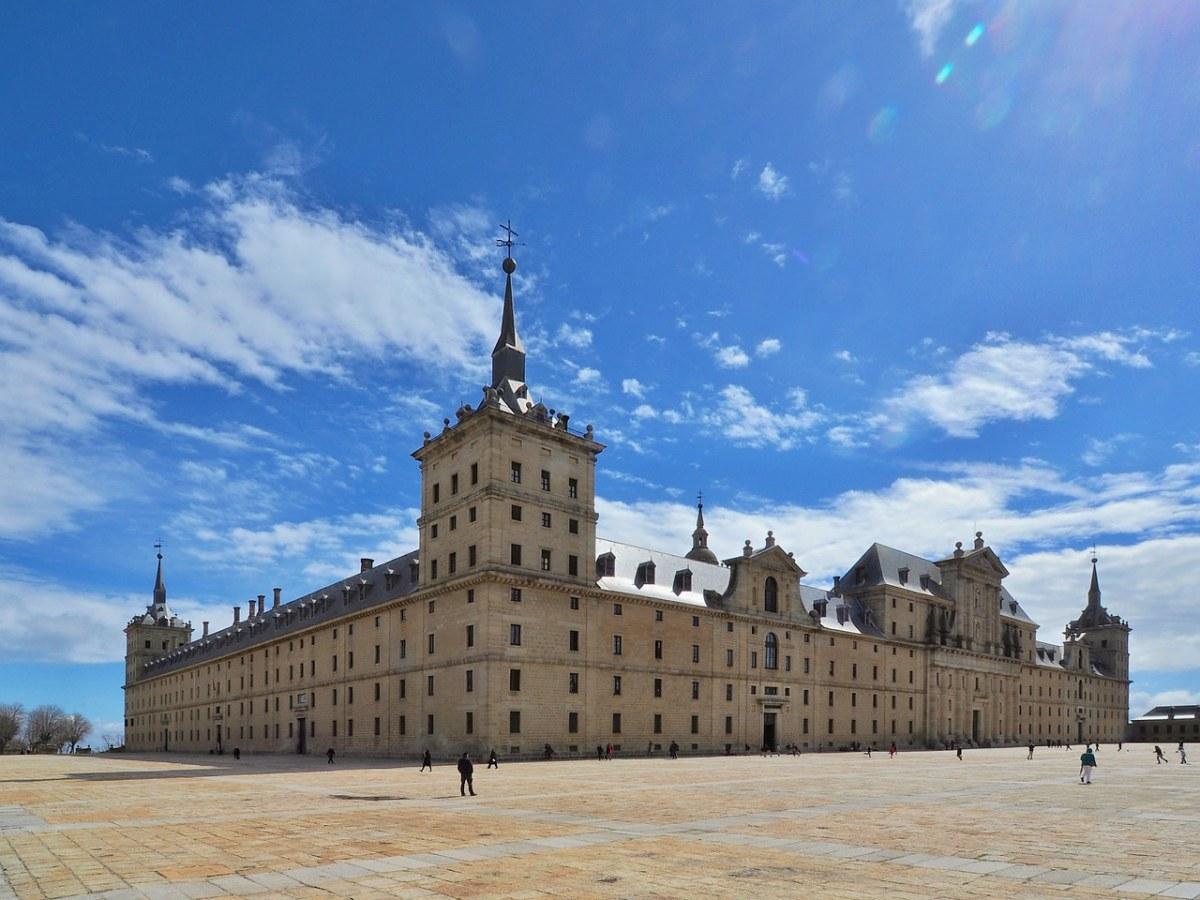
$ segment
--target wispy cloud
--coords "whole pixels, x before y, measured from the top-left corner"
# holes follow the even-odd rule
[[[763,195],[772,200],[777,201],[789,192],[789,177],[776,170],[769,161],[761,171],[758,178],[757,188]]]
[[[80,132],[76,132],[76,139],[98,151],[112,155],[127,158],[139,163],[147,164],[155,162],[152,152],[139,147],[131,147],[115,144],[110,144],[95,140]]]
[[[575,348],[584,348],[590,346],[593,338],[592,330],[582,327],[574,327],[565,323],[560,326],[556,336],[557,342]]]
[[[761,341],[755,348],[755,353],[758,357],[763,358],[774,355],[780,351],[781,347],[781,341],[776,338],[768,338]]]
[[[639,399],[644,399],[646,388],[637,378],[628,378],[622,380],[621,385],[623,393]]]
[[[957,0],[905,0],[904,9],[910,26],[917,36],[922,55],[927,58],[932,56],[942,32],[952,19],[957,5]]]

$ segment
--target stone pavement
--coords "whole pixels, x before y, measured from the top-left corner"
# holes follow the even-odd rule
[[[1149,747],[1137,744],[1124,754],[1104,746],[1093,786],[1078,784],[1078,751],[1038,749],[1030,762],[1024,749],[967,750],[961,763],[949,752],[808,755],[769,757],[579,760],[501,765],[497,772],[476,765],[476,798],[461,799],[452,761],[420,775],[412,762],[284,757],[128,756],[0,758],[0,899],[100,895],[113,898],[254,897],[542,897],[888,896],[893,897],[1200,897],[1200,767],[1155,766]]]

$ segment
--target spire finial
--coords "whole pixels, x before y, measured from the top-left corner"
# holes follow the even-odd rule
[[[525,356],[523,346],[517,334],[511,276],[517,266],[512,256],[512,247],[518,244],[513,240],[517,235],[509,221],[499,227],[505,232],[505,237],[496,239],[496,245],[507,249],[502,266],[506,276],[501,328],[500,334],[492,353],[492,387],[498,388],[506,381],[521,383],[525,382]]]
[[[160,537],[154,545],[156,550],[157,566],[155,582],[153,593],[153,601],[154,605],[159,606],[165,605],[166,601],[166,591],[162,573],[162,566],[164,541]]]
[[[496,245],[502,247],[506,248],[506,257],[503,266],[504,270],[507,274],[511,274],[515,269],[515,261],[512,256],[512,247],[524,245],[513,240],[520,235],[511,228],[511,221],[509,218],[506,223],[499,226],[506,234],[506,238],[496,238]]]

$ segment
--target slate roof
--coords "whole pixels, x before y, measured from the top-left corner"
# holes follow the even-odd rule
[[[1200,705],[1166,705],[1155,707],[1132,721],[1149,720],[1157,721],[1174,720],[1194,720],[1200,718]]]
[[[144,676],[153,677],[234,652],[253,649],[264,642],[306,629],[349,612],[370,609],[411,593],[419,586],[418,574],[415,568],[419,554],[415,550],[363,572],[358,572],[298,598],[193,641],[150,663],[144,669]]]

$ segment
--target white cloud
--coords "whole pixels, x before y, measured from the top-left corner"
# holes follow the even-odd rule
[[[1097,467],[1105,464],[1121,446],[1137,440],[1137,436],[1130,434],[1119,434],[1107,439],[1087,438],[1085,449],[1081,456],[1081,460],[1088,466]]]
[[[769,161],[760,172],[757,185],[759,192],[770,199],[777,201],[789,192],[789,178],[776,170]]]
[[[790,449],[803,439],[822,418],[818,412],[803,407],[803,397],[789,396],[793,406],[790,411],[778,411],[759,404],[745,387],[730,384],[717,393],[715,405],[707,406],[699,413],[700,420],[737,444],[752,447],[768,447],[779,450]]]
[[[560,344],[564,344],[577,348],[584,348],[591,345],[593,336],[591,330],[583,327],[572,327],[565,323],[560,326],[557,335],[557,340]]]
[[[640,399],[644,398],[646,387],[637,378],[628,378],[622,380],[621,385],[623,393]]]
[[[769,338],[761,341],[755,349],[756,355],[760,357],[767,357],[775,354],[779,352],[781,348],[781,341],[775,338]]]
[[[731,170],[731,177],[734,181],[738,179],[747,171],[749,164],[748,160],[741,158],[736,160]]]
[[[574,380],[577,385],[595,385],[600,383],[601,379],[601,375],[600,371],[594,368],[586,367],[581,367],[575,373]]]
[[[834,359],[849,364],[857,363],[857,359],[850,351],[843,349],[834,353]]]
[[[1192,351],[1185,355],[1184,360],[1185,364],[1192,367],[1200,367],[1200,352]]]
[[[933,55],[940,35],[951,20],[955,12],[956,0],[907,0],[905,10],[910,26],[918,36],[922,55],[927,58]]]
[[[632,415],[635,419],[639,419],[652,418],[658,415],[657,411],[651,406],[647,404],[640,404],[633,410]]]
[[[1005,334],[987,334],[985,340],[954,360],[946,373],[913,377],[885,402],[885,415],[879,419],[887,431],[899,432],[912,420],[925,420],[954,437],[974,437],[986,423],[999,420],[1051,419],[1057,416],[1062,402],[1073,393],[1080,377],[1095,370],[1097,361],[1114,362],[1138,369],[1151,365],[1145,351],[1134,345],[1155,334],[1141,330],[1130,334],[1101,333],[1068,338],[1051,336],[1040,342],[1016,340]]]
[[[498,319],[498,301],[459,273],[458,247],[446,250],[429,236],[399,225],[361,222],[334,210],[305,205],[275,181],[250,177],[208,184],[188,216],[167,231],[142,230],[129,239],[78,228],[54,237],[26,225],[0,219],[0,444],[10,458],[23,453],[15,471],[32,473],[28,479],[4,479],[0,491],[0,528],[8,521],[10,536],[63,526],[73,510],[100,502],[90,491],[75,491],[73,472],[87,469],[87,463],[64,452],[37,463],[26,449],[51,438],[61,448],[114,421],[130,422],[168,434],[227,448],[261,439],[236,422],[217,426],[167,420],[147,398],[146,389],[163,385],[201,385],[236,394],[248,381],[279,390],[293,373],[345,376],[351,363],[393,355],[439,370],[479,372]],[[49,468],[60,457],[65,467]]]
[[[734,345],[718,348],[715,352],[715,358],[718,364],[725,368],[742,368],[748,365],[750,361],[749,357],[741,347]]]

